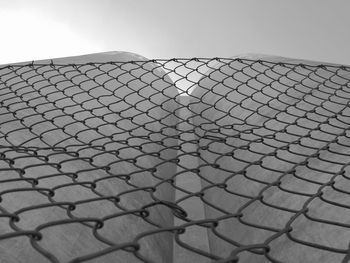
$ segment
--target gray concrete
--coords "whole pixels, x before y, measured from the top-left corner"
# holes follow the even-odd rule
[[[190,96],[179,96],[177,98],[180,105],[179,115],[180,117],[178,128],[180,135],[179,144],[182,146],[178,153],[180,161],[177,171],[176,182],[176,186],[189,192],[194,193],[201,191],[201,181],[196,173],[189,171],[184,172],[187,169],[193,169],[198,167],[198,158],[189,154],[197,151],[197,144],[193,141],[196,139],[193,131],[192,115],[188,108],[188,104],[190,103]],[[194,248],[199,249],[208,253],[209,251],[209,246],[207,232],[206,228],[197,226],[193,226],[191,227],[187,227],[185,233],[180,235],[181,241]],[[187,212],[190,219],[195,220],[205,219],[203,202],[197,197],[191,197],[179,203],[178,204]],[[211,262],[207,258],[186,249],[174,242],[174,263]],[[188,194],[176,189],[175,198],[178,200],[188,195]],[[177,218],[175,218],[175,225],[181,225],[187,223]]]
[[[168,183],[158,184],[176,173],[176,164],[168,162],[161,164],[162,161],[176,158],[176,150],[168,148],[177,145],[177,139],[164,139],[177,133],[174,128],[163,129],[177,124],[177,118],[172,114],[177,108],[175,100],[168,100],[178,94],[170,79],[165,77],[166,82],[159,79],[165,74],[160,70],[154,69],[154,65],[150,62],[141,69],[131,63],[125,64],[120,68],[106,64],[97,69],[85,63],[116,61],[146,61],[143,57],[131,53],[114,52],[66,58],[54,59],[52,67],[45,65],[33,69],[29,66],[9,68],[0,65],[0,101],[4,103],[0,109],[0,146],[45,147],[52,146],[65,148],[78,154],[80,158],[92,158],[93,162],[74,159],[66,153],[52,155],[46,160],[37,158],[31,153],[21,153],[14,151],[7,151],[6,158],[12,159],[24,156],[11,165],[4,160],[0,160],[0,168],[24,168],[26,177],[39,178],[38,187],[51,188],[73,182],[69,176],[56,176],[45,179],[39,179],[45,175],[67,173],[77,173],[77,182],[89,182],[113,175],[117,176],[96,183],[96,190],[103,196],[120,195],[122,209],[113,206],[110,201],[104,200],[78,205],[72,214],[79,218],[102,218],[111,215],[140,208],[155,201],[147,191],[124,192],[134,189],[130,184],[134,184],[137,188],[158,185],[154,194],[157,199],[174,202],[174,188]],[[13,224],[25,230],[37,230],[43,233],[43,240],[34,243],[47,252],[47,257],[64,262],[92,253],[105,250],[109,247],[94,237],[91,228],[78,223],[62,224],[41,229],[43,224],[63,219],[69,219],[66,209],[52,207],[44,209],[37,209],[20,214],[21,221]],[[139,234],[159,229],[136,216],[129,214],[107,219],[102,229],[98,230],[99,234],[111,242],[118,244],[133,241]],[[48,262],[45,258],[35,250],[25,235],[15,238],[0,240],[0,262]],[[138,241],[141,247],[139,253],[145,257],[157,262],[172,262],[173,254],[173,242],[171,233],[163,233],[157,234],[149,234]],[[2,196],[1,208],[14,213],[20,209],[40,204],[51,204],[47,197],[35,191],[17,193],[7,193]],[[56,203],[60,201],[74,202],[98,197],[91,189],[78,185],[56,189],[53,199]],[[173,226],[172,210],[160,204],[148,209],[150,213],[149,219],[163,228]],[[133,254],[119,250],[94,260],[94,262],[140,262]],[[17,181],[0,185],[0,192],[15,188],[32,187],[27,183]],[[0,220],[0,235],[15,232],[9,226],[8,218]],[[105,145],[103,150],[73,146],[78,143],[87,144],[93,141],[93,145]],[[0,179],[18,178],[18,173],[0,170]],[[84,63],[84,66],[58,68],[56,64]],[[126,72],[130,71],[137,76],[149,71],[154,73],[142,77],[142,81]],[[124,174],[130,175],[129,184],[117,177]],[[54,150],[38,150],[38,154],[44,155],[53,154]],[[149,135],[153,142],[146,144],[150,140],[142,138],[134,138],[138,135]],[[143,168],[157,168],[156,172],[142,172]],[[35,61],[35,65],[49,63],[50,60]],[[102,169],[92,169],[106,166],[111,168],[109,173]],[[104,151],[119,151],[118,156]],[[142,151],[132,147],[143,144]],[[49,165],[64,161],[60,167]],[[158,145],[155,141],[163,141],[165,147]],[[150,155],[145,153],[160,153],[160,157]],[[155,79],[159,80],[151,88],[150,84]],[[30,164],[38,164],[39,166],[26,168]],[[124,139],[128,144],[116,142]],[[154,93],[158,94],[151,98],[147,97]],[[135,165],[125,160],[136,161]],[[22,104],[12,104],[17,100]],[[21,107],[28,107],[21,111]]]
[[[212,70],[202,79],[192,94],[192,109],[195,113],[194,120],[200,147],[210,147],[200,150],[201,158],[200,165],[206,165],[201,170],[201,175],[213,183],[226,183],[224,188],[216,187],[206,191],[204,196],[207,201],[225,210],[221,211],[205,205],[205,214],[208,219],[241,212],[243,221],[262,226],[281,229],[292,226],[292,237],[317,245],[338,249],[344,253],[338,253],[303,245],[291,240],[284,231],[270,243],[270,256],[283,262],[306,262],[310,263],[327,262],[341,262],[348,248],[350,232],[348,227],[315,222],[300,214],[294,220],[293,213],[264,205],[259,198],[275,206],[300,211],[306,206],[309,210],[307,214],[316,218],[337,222],[350,226],[349,209],[324,202],[318,197],[306,196],[301,193],[312,195],[323,194],[323,197],[336,203],[348,204],[349,195],[335,190],[330,187],[332,183],[339,188],[348,191],[350,182],[340,174],[342,170],[349,177],[348,165],[350,152],[349,144],[350,110],[347,105],[350,99],[349,79],[350,75],[349,71],[328,68],[331,72],[299,67],[293,71],[276,64],[272,71],[262,64],[255,63],[253,68],[248,66],[238,73],[228,66]],[[271,237],[275,232],[243,224],[235,216],[220,221],[216,230],[225,237],[241,244],[260,245]],[[209,242],[212,254],[228,259],[236,247],[209,231]],[[266,257],[243,251],[238,254],[241,263],[270,262]],[[264,56],[260,58],[274,62],[318,64],[314,62],[291,60],[282,58]],[[273,136],[253,143],[247,148],[235,149],[265,135]],[[260,72],[268,72],[270,79],[264,74],[258,75],[256,80],[252,77]],[[241,82],[237,82],[231,76],[235,73]],[[344,146],[332,140],[337,136]],[[294,194],[281,189],[289,189],[301,194]],[[259,55],[247,58],[259,59]],[[226,154],[234,151],[234,157]],[[203,180],[203,186],[210,185]],[[246,204],[246,209],[239,209]],[[212,136],[204,139],[204,135]],[[299,142],[291,143],[299,138]],[[215,167],[210,164],[220,165]],[[277,187],[279,183],[282,188]],[[237,193],[244,196],[232,194]]]

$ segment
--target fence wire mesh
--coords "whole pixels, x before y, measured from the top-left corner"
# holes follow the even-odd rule
[[[350,220],[350,139],[350,68],[343,66],[299,64],[265,60],[213,58],[209,59],[183,59],[74,64],[38,63],[8,65],[0,67],[0,258],[15,262],[270,262],[349,262]]]

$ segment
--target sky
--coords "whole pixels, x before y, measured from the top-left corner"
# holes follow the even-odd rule
[[[0,64],[110,51],[127,51],[136,53],[151,59],[160,58],[164,59],[178,57],[182,58],[203,57],[230,57],[248,53],[259,53],[350,65],[350,21],[349,16],[350,0],[0,0]]]

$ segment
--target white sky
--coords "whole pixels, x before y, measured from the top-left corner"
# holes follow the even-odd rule
[[[338,63],[350,65],[350,21],[349,16],[350,0],[29,0],[0,0],[0,64],[5,63],[117,50],[134,52],[149,58],[198,57],[229,57],[244,53],[261,53]]]

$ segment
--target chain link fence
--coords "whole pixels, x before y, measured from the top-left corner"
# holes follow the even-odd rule
[[[50,62],[7,65],[0,68],[0,262],[109,262],[348,262],[350,234],[350,165],[350,108],[350,68],[336,65],[301,64],[280,60],[262,60],[243,58],[224,58],[202,59],[191,59],[115,61],[111,62],[63,63]]]

